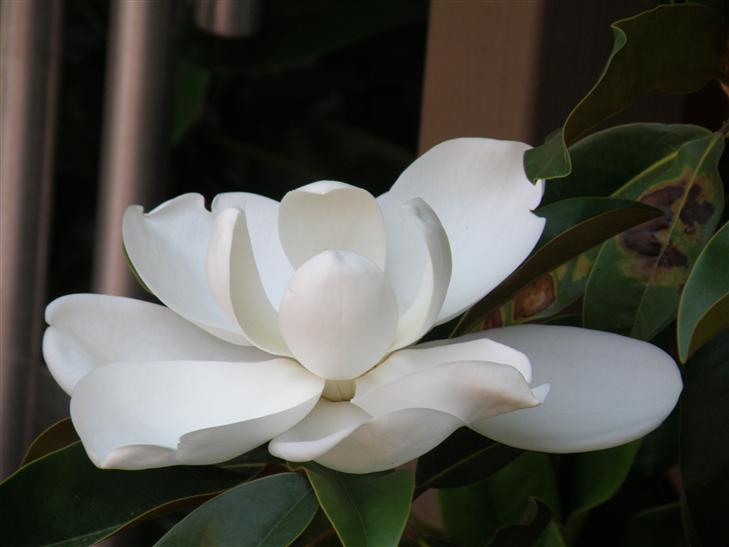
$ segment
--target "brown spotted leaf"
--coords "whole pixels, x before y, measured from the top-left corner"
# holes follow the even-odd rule
[[[666,161],[658,162],[635,177],[614,194],[618,197],[635,200],[662,210],[662,216],[626,231],[603,245],[595,262],[585,290],[583,313],[585,326],[620,333],[648,341],[674,319],[681,290],[700,251],[717,226],[724,203],[723,190],[717,167],[724,145],[724,136],[717,133],[686,142]]]
[[[595,247],[581,254],[577,257],[542,275],[524,287],[508,302],[486,316],[477,330],[485,330],[501,326],[515,325],[529,322],[545,320],[565,314],[572,315],[571,311],[584,293],[585,285],[598,251],[599,247]],[[579,315],[581,310],[579,307],[575,313]]]
[[[546,219],[546,227],[531,256],[495,289],[475,305],[464,315],[456,332],[461,333],[470,331],[501,304],[516,294],[518,311],[523,316],[531,315],[551,304],[555,296],[551,281],[544,274],[580,253],[626,229],[643,223],[658,216],[660,212],[654,208],[629,200],[600,197],[577,197],[564,200],[541,207],[535,211],[537,215]],[[540,291],[532,296],[530,292],[526,298],[520,298],[520,289],[535,284]]]
[[[587,197],[611,196],[629,181],[640,177],[641,173],[654,171],[660,166],[675,160],[678,149],[686,143],[711,134],[708,130],[697,126],[678,124],[639,123],[614,127],[594,134],[581,140],[569,149],[574,162],[574,169],[570,177],[547,182],[542,206],[537,211],[538,215],[555,207],[547,218],[546,236],[561,232],[560,226],[571,220],[575,225],[564,234],[586,236],[580,231],[590,229],[589,224],[577,222],[576,210],[565,205],[581,203],[572,199],[581,197],[583,205],[592,203]],[[495,327],[549,319],[568,312],[580,315],[582,309],[578,302],[584,292],[587,279],[600,247],[594,247],[584,252],[584,247],[567,248],[570,252],[558,257],[546,248],[544,236],[532,256],[512,275],[483,300],[492,304],[490,310],[481,310],[480,320],[467,330],[483,330]],[[536,258],[561,259],[548,265]],[[564,263],[564,257],[574,256],[581,251],[580,255]],[[557,237],[555,242],[566,243],[570,240]],[[475,306],[469,314],[472,318],[478,310]],[[517,279],[521,284],[514,288]],[[522,275],[531,271],[529,276]]]

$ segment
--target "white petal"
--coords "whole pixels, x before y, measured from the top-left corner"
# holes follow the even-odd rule
[[[363,396],[369,392],[399,380],[408,375],[423,372],[435,366],[456,361],[485,361],[511,366],[519,372],[527,383],[531,382],[531,366],[527,357],[515,349],[486,338],[488,332],[446,340],[430,342],[395,352],[375,368],[356,380],[356,395]]]
[[[355,378],[376,364],[392,344],[398,319],[398,311],[395,295],[380,269],[368,259],[348,251],[326,251],[316,256],[299,268],[292,280],[280,308],[279,321],[282,335],[295,358],[311,371],[325,379],[344,380]]]
[[[420,372],[407,375],[396,381],[386,384],[362,394],[357,393],[352,402],[373,416],[378,416],[409,408],[425,408],[448,413],[467,423],[519,409],[536,406],[539,402],[532,394],[524,378],[516,368],[507,365],[478,361],[458,361],[437,365]]]
[[[452,263],[449,243],[444,229],[432,209],[419,197],[403,205],[404,212],[414,220],[420,231],[426,246],[426,262],[420,283],[420,287],[408,309],[400,318],[393,348],[398,349],[414,342],[424,335],[434,324],[443,305],[450,281]]]
[[[78,383],[72,395],[71,416],[75,427],[92,461],[101,468],[135,469],[183,464],[211,464],[221,462],[254,448],[285,431],[305,417],[315,404],[323,388],[323,381],[310,374],[293,361],[279,358],[265,362],[247,363],[187,361],[115,363],[95,369]]]
[[[332,449],[355,429],[373,417],[360,408],[348,402],[333,402],[321,399],[307,417],[290,429],[272,440],[269,445],[269,452],[275,456],[291,461],[297,462],[314,460]]]
[[[674,408],[682,387],[681,377],[673,359],[659,348],[637,340],[608,333],[570,327],[528,325],[489,330],[487,336],[523,351],[532,362],[535,384],[552,384],[549,393],[541,406],[483,420],[472,427],[479,432],[500,442],[521,448],[559,453],[595,450],[622,444],[640,437],[657,427]]]
[[[291,429],[271,442],[268,449],[272,454],[293,461],[306,461],[312,459],[327,467],[347,473],[367,473],[391,469],[418,457],[436,446],[464,423],[449,414],[427,409],[407,409],[369,419],[366,414],[351,403],[321,401],[312,413]]]
[[[80,379],[96,367],[118,361],[155,361],[184,359],[195,360],[208,359],[218,361],[262,361],[270,357],[256,348],[229,344],[199,329],[164,306],[122,297],[91,294],[77,294],[62,297],[53,301],[46,309],[46,321],[50,326],[45,332],[43,340],[43,354],[50,371],[57,383],[69,394]]]
[[[212,214],[205,208],[203,196],[196,194],[185,194],[165,202],[145,215],[141,206],[131,206],[125,212],[123,219],[123,238],[125,249],[137,273],[148,288],[169,308],[211,333],[230,342],[245,345],[250,345],[235,323],[218,307],[208,287],[205,269],[205,259],[212,226]]]
[[[244,212],[238,209],[226,209],[216,215],[207,257],[207,274],[211,291],[219,305],[235,320],[250,342],[267,352],[280,355],[291,355],[280,335],[278,328],[278,315],[266,295],[254,257]]]
[[[211,208],[214,215],[226,209],[235,208],[245,211],[246,220],[256,265],[260,273],[260,277],[272,306],[277,309],[294,271],[284,252],[280,241],[278,228],[279,210],[279,203],[266,197],[250,193],[236,192],[219,194],[213,200]]]
[[[402,226],[400,205],[418,196],[432,207],[444,227],[450,242],[453,261],[452,277],[446,300],[439,316],[439,322],[454,317],[479,300],[515,269],[529,254],[541,235],[545,221],[530,212],[540,201],[543,189],[541,183],[534,185],[527,179],[522,165],[523,154],[529,145],[515,142],[472,138],[465,138],[447,141],[436,146],[419,158],[404,171],[389,192],[378,198],[385,217],[388,239],[387,273],[399,297],[409,291],[408,286],[417,275],[423,263],[422,248],[413,244],[413,234]]]
[[[279,222],[279,231],[282,244],[291,263],[297,268],[314,256],[328,249],[351,251],[367,258],[384,270],[386,255],[386,238],[384,222],[378,203],[373,196],[364,190],[344,183],[329,181],[320,181],[299,188],[286,194],[281,203]]]

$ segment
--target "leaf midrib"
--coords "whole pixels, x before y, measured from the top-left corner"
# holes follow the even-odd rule
[[[691,189],[694,185],[697,177],[710,152],[723,136],[719,133],[715,133],[709,142],[704,152],[697,163],[690,180],[685,189],[675,215],[673,216],[665,243],[661,245],[661,249],[651,267],[649,276],[645,284],[642,286],[641,295],[635,310],[633,323],[631,329],[631,336],[633,336],[636,330],[636,322],[635,320],[638,316],[649,288],[653,285],[653,280],[660,261],[667,247],[673,239],[673,235],[679,219],[680,213],[683,209]],[[677,150],[674,154],[679,154]]]

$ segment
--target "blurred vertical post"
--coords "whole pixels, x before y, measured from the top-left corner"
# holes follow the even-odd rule
[[[58,87],[61,53],[62,0],[7,0],[0,3],[0,292],[0,434],[0,475],[5,476],[17,466],[31,437],[36,377],[40,359],[40,339],[46,295],[45,287]]]
[[[211,33],[222,37],[235,38],[249,36],[257,29],[260,22],[260,6],[258,0],[197,0],[196,22],[199,27]]]
[[[107,63],[105,108],[102,142],[101,179],[94,264],[93,288],[95,292],[120,295],[134,294],[138,289],[126,263],[121,236],[121,224],[124,211],[131,204],[149,205],[149,199],[163,179],[166,166],[169,124],[168,99],[171,75],[173,4],[170,0],[149,1],[111,1],[110,36]]]
[[[612,0],[608,2],[567,2],[556,0],[499,0],[477,1],[433,0],[430,4],[419,148],[421,152],[446,139],[467,136],[488,137],[523,141],[535,145],[540,143],[548,133],[562,125],[569,112],[595,82],[612,48],[611,22],[643,10],[636,0]],[[664,94],[645,98],[635,106],[641,117],[669,122],[681,120],[683,97]],[[626,114],[622,122],[636,121]]]
[[[537,1],[514,2],[509,0],[482,2],[455,2],[434,0],[430,6],[419,148],[421,152],[446,139],[469,136],[488,136],[494,138],[530,141],[534,138],[534,122],[545,2]]]

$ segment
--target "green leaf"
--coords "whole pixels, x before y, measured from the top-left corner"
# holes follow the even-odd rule
[[[546,505],[554,515],[559,515],[559,503],[554,472],[548,454],[528,452],[523,454],[511,463],[478,484],[459,488],[443,489],[438,491],[440,504],[445,524],[447,539],[463,547],[483,546],[503,527],[521,523],[531,498],[536,498]]]
[[[21,465],[25,465],[40,458],[54,451],[65,447],[79,440],[78,436],[71,422],[70,418],[64,418],[49,427],[40,434],[33,440],[22,461]]]
[[[577,454],[570,457],[570,515],[567,522],[567,530],[571,537],[576,537],[588,512],[611,499],[616,493],[627,477],[632,466],[641,443],[637,440],[623,445],[607,449]]]
[[[594,86],[570,113],[563,127],[550,135],[543,145],[528,151],[525,155],[525,169],[530,180],[558,178],[568,175],[572,169],[571,159],[567,147],[602,121],[620,111],[646,92],[655,90],[678,93],[686,93],[701,89],[711,78],[720,78],[722,74],[720,57],[723,50],[724,28],[718,13],[711,8],[694,4],[661,6],[612,24],[614,39],[613,49],[600,77]]]
[[[711,131],[703,127],[685,124],[635,123],[617,126],[597,132],[582,139],[570,147],[569,151],[572,159],[573,169],[569,176],[546,183],[542,206],[573,197],[600,196],[611,196],[630,180],[647,170],[655,170],[665,163],[673,161],[679,148],[687,142],[710,135]]]
[[[101,470],[93,466],[80,443],[77,442],[40,458],[24,466],[0,484],[0,512],[3,516],[3,543],[17,547],[52,544],[66,547],[89,545],[111,535],[140,518],[200,501],[240,483],[240,476],[212,467],[178,467],[138,471]]]
[[[660,211],[642,204],[622,199],[595,197],[572,198],[542,207],[534,211],[537,215],[546,219],[546,227],[532,255],[514,272],[496,288],[464,314],[456,330],[456,334],[468,332],[493,310],[515,295],[520,290],[539,277],[597,244],[625,230],[660,216]],[[543,308],[549,306],[554,298],[554,287],[543,287],[543,297],[534,301]],[[539,312],[532,305],[513,311],[514,316],[525,317]]]
[[[553,519],[548,525],[538,540],[534,543],[533,547],[568,547],[565,541],[559,525]]]
[[[623,547],[688,547],[681,525],[681,511],[679,503],[673,503],[640,512],[631,519],[628,525],[627,536]]]
[[[210,72],[187,62],[181,62],[178,67],[174,89],[173,112],[173,127],[171,139],[173,144],[180,141],[202,113],[205,99],[210,79]]]
[[[397,546],[409,516],[414,484],[414,473],[410,470],[400,470],[360,475],[347,474],[334,471],[312,463],[308,463],[303,466],[321,507],[329,519],[344,547],[380,547]]]
[[[572,516],[576,515],[594,508],[609,500],[618,490],[628,475],[640,446],[640,439],[626,444],[606,449],[576,454],[571,457],[570,502]]]
[[[488,542],[486,547],[529,547],[535,544],[550,523],[552,515],[550,510],[543,502],[531,498],[529,502],[520,523],[505,526],[498,530]]]
[[[700,254],[688,278],[679,303],[677,327],[680,359],[684,362],[699,348],[721,331],[729,327],[729,222],[714,234]]]
[[[724,137],[719,132],[688,142],[681,146],[673,159],[644,171],[615,193],[616,197],[637,200],[661,209],[664,213],[662,217],[627,231],[603,245],[590,274],[585,291],[583,314],[585,326],[624,334],[648,341],[669,324],[675,315],[681,289],[701,249],[717,225],[723,206],[723,187],[718,171],[718,162],[724,147]]]
[[[568,177],[550,182],[546,187],[543,202],[549,206],[556,202],[582,196],[590,197],[605,196],[616,192],[632,180],[637,180],[661,168],[676,159],[680,147],[685,143],[712,134],[707,129],[692,125],[643,123],[620,126],[608,129],[587,137],[570,147],[574,170]],[[586,283],[599,249],[593,248],[548,273],[542,274],[521,289],[507,302],[487,315],[480,327],[487,328],[547,319],[562,313],[567,307],[576,315],[581,316],[581,309],[572,309],[584,292]]]
[[[417,492],[421,492],[428,488],[450,488],[464,486],[483,480],[509,463],[519,456],[523,451],[493,441],[467,428],[460,428],[438,446],[418,459],[416,478]]]
[[[155,545],[186,547],[216,545],[231,545],[265,547],[277,547],[290,544],[299,536],[312,520],[318,508],[316,499],[305,477],[296,473],[284,473],[270,476],[237,486],[205,503],[183,519],[160,539]]]
[[[726,423],[729,412],[729,331],[725,331],[708,343],[691,358],[685,367],[684,386],[680,407],[681,416],[680,439],[680,463],[684,493],[682,502],[688,521],[688,529],[695,532],[704,547],[724,547],[729,544],[729,521],[727,517],[727,501],[729,494],[729,430]]]

